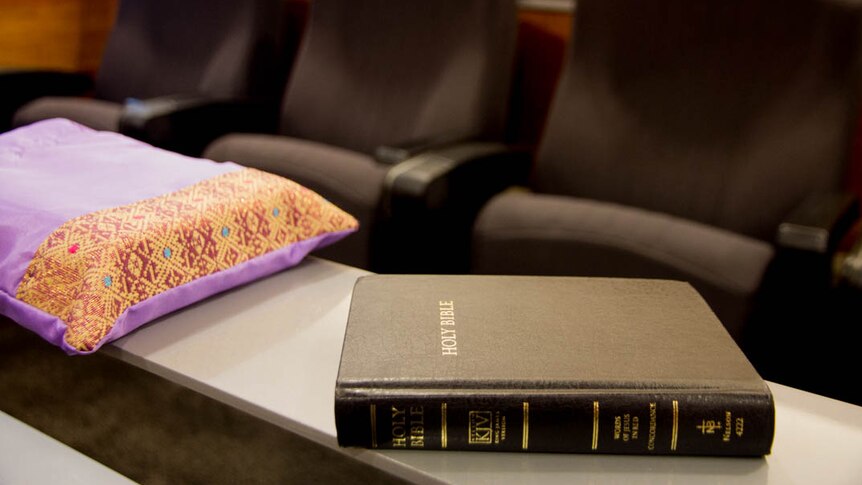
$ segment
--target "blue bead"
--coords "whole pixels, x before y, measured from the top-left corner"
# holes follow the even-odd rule
[[[272,212],[274,217],[278,217],[280,213],[280,210],[278,208],[274,208]]]
[[[163,252],[164,257],[167,258],[171,258],[172,254],[172,252],[170,248],[165,248]]]
[[[223,227],[221,233],[223,237],[227,237],[229,235],[230,231],[227,227]]]
[[[103,280],[105,287],[110,287],[112,284],[112,280],[111,276],[106,276]]]

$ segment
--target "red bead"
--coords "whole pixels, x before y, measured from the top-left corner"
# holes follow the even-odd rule
[[[68,248],[69,253],[73,254],[76,253],[79,248],[79,245],[76,243],[74,244]]]

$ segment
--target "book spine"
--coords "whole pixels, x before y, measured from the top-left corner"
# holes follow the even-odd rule
[[[343,392],[336,395],[336,421],[339,445],[383,449],[402,449],[649,454],[759,456],[770,453],[774,429],[774,409],[771,395],[728,393],[636,393],[614,392],[547,394],[526,396],[485,394],[469,396],[409,395],[394,395],[382,393]]]

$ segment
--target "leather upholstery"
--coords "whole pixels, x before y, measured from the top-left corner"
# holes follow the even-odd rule
[[[66,118],[97,130],[118,131],[123,108],[122,104],[96,99],[76,97],[51,96],[39,98],[23,106],[16,111],[13,119],[16,126],[23,126],[34,122],[51,118]]]
[[[508,97],[516,29],[515,1],[485,0],[431,2],[424,0],[362,0],[347,2],[336,0],[314,0],[311,4],[311,16],[297,61],[285,90],[281,116],[280,135],[248,137],[235,136],[215,141],[204,156],[260,168],[294,179],[340,205],[360,220],[360,232],[330,248],[326,256],[356,266],[372,269],[374,239],[380,223],[380,195],[387,167],[375,163],[372,156],[378,146],[455,134],[494,137],[502,134]]]
[[[142,99],[174,94],[191,94],[222,98],[277,98],[282,85],[283,66],[280,60],[280,41],[281,2],[277,0],[217,1],[207,0],[121,0],[114,27],[107,42],[95,85],[95,98],[36,100],[24,106],[15,114],[13,124],[17,127],[43,119],[65,117],[96,129],[119,130],[118,122],[124,101],[129,98]]]
[[[487,273],[574,274],[677,278],[692,281],[737,338],[774,252],[770,243],[781,220],[810,192],[837,188],[848,156],[858,88],[859,7],[842,2],[799,0],[778,4],[764,0],[662,0],[644,3],[628,0],[579,0],[572,43],[532,174],[532,195],[501,195],[481,212],[474,236],[474,272]]]

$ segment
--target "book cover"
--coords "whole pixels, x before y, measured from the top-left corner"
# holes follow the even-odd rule
[[[774,432],[774,405],[769,389],[699,294],[687,283],[663,280],[565,277],[442,275],[373,275],[358,279],[353,293],[335,393],[335,413],[339,445],[395,449],[721,455],[756,456],[769,454]]]

